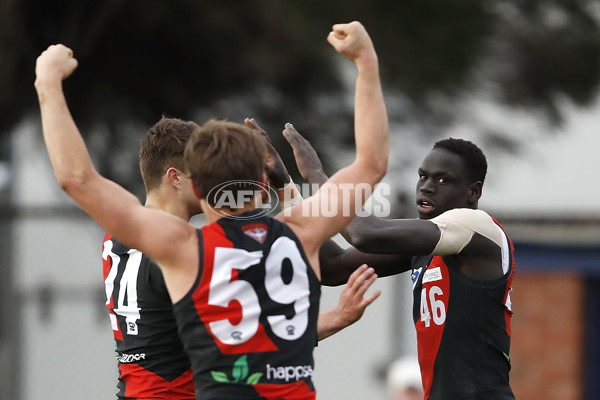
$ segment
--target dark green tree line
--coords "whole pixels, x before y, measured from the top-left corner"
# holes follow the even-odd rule
[[[351,111],[343,107],[337,91],[343,86],[332,60],[335,56],[325,40],[332,23],[358,19],[366,25],[377,47],[386,92],[402,94],[421,120],[435,120],[441,115],[433,98],[452,99],[474,89],[482,75],[498,100],[511,106],[543,111],[550,122],[561,123],[560,100],[567,99],[582,107],[594,101],[600,77],[600,32],[598,12],[593,0],[428,0],[326,1],[234,0],[208,1],[186,0],[59,0],[2,0],[0,7],[0,119],[0,136],[8,133],[26,116],[37,116],[37,102],[33,88],[35,58],[50,44],[60,42],[73,48],[81,66],[65,85],[72,111],[84,134],[101,131],[103,140],[97,141],[98,169],[127,185],[139,180],[134,156],[129,155],[131,173],[120,175],[114,171],[114,159],[104,156],[120,148],[135,149],[144,129],[164,115],[190,119],[212,116],[240,121],[245,116],[254,115],[271,131],[279,133],[285,121],[300,123],[308,137],[331,131],[347,131],[352,124]],[[440,120],[442,128],[455,118],[446,108]]]

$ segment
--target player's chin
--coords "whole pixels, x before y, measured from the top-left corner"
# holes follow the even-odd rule
[[[438,214],[435,207],[427,206],[418,206],[417,210],[419,217],[419,219],[429,219],[433,218],[438,215]]]

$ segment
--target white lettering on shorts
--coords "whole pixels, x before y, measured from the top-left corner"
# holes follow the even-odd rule
[[[137,361],[144,360],[146,357],[145,353],[139,353],[137,354],[122,354],[118,361],[121,363],[132,363]]]

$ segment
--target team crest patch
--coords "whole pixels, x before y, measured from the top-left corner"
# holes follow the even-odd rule
[[[422,266],[421,268],[413,270],[411,276],[412,282],[415,283],[417,281],[422,269]]]
[[[247,235],[259,242],[263,243],[267,235],[268,230],[266,225],[262,224],[250,224],[242,227],[243,232]]]

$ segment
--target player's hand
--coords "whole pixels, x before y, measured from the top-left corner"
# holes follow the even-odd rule
[[[368,267],[364,264],[353,272],[341,293],[339,302],[336,308],[336,312],[338,316],[343,322],[342,326],[348,326],[359,320],[362,316],[366,308],[381,295],[381,290],[378,290],[365,299],[364,295],[378,277],[372,268]]]
[[[363,25],[359,21],[354,21],[346,24],[337,24],[333,25],[332,29],[327,38],[328,42],[342,55],[355,62],[362,58],[373,57],[377,57],[370,37]]]
[[[290,176],[279,154],[272,145],[266,133],[258,124],[254,118],[245,118],[244,122],[246,126],[259,131],[267,138],[267,160],[265,170],[271,184],[276,189],[283,188],[290,180]]]
[[[35,71],[36,73],[36,86],[42,82],[53,81],[61,81],[67,78],[78,67],[78,62],[73,56],[73,51],[69,48],[61,44],[50,45],[37,59]]]
[[[290,145],[292,147],[298,170],[304,179],[312,183],[322,183],[317,176],[324,176],[323,167],[321,162],[316,152],[308,140],[305,139],[294,127],[291,123],[287,123],[283,132],[283,135]]]

